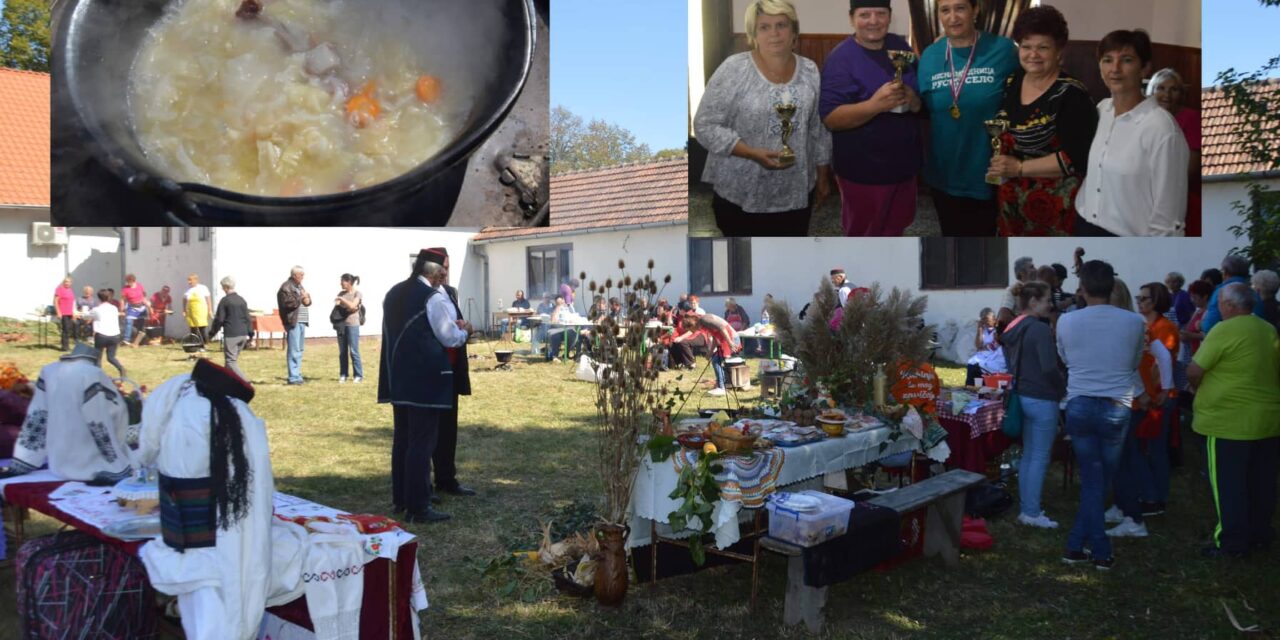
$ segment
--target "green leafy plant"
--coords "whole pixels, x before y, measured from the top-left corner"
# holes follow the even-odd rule
[[[715,504],[719,499],[719,486],[715,479],[715,475],[723,472],[723,465],[718,462],[722,454],[702,452],[696,464],[687,466],[681,470],[676,489],[670,494],[669,498],[682,500],[681,507],[667,515],[669,523],[675,533],[689,528],[690,522],[696,520],[698,526],[693,536],[689,537],[689,548],[695,564],[699,566],[705,563],[705,550],[702,543],[703,536],[711,531],[712,523],[711,515]]]
[[[651,460],[656,463],[666,460],[673,454],[680,450],[681,446],[676,440],[674,436],[662,435],[654,435],[646,444],[646,448],[651,456]]]

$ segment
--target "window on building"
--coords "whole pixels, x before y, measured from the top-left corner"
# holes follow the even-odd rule
[[[134,251],[138,250],[140,243],[140,227],[130,227],[130,249]]]
[[[171,245],[172,239],[172,227],[161,227],[161,242],[162,246],[167,246]]]
[[[952,289],[1002,287],[1008,286],[1009,267],[1007,238],[922,238],[921,243],[921,289]]]
[[[198,227],[198,241],[205,242],[209,241],[210,235],[210,227]]]
[[[185,226],[179,228],[179,242],[183,244],[188,244],[190,241],[190,228]]]
[[[689,238],[689,293],[701,295],[750,295],[752,290],[751,238]]]
[[[526,298],[533,300],[539,299],[545,294],[557,295],[559,285],[570,279],[572,264],[572,244],[528,247],[527,252],[527,275]]]

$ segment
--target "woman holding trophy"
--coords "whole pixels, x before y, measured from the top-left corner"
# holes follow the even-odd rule
[[[996,203],[992,187],[985,178],[990,159],[983,151],[990,142],[983,122],[994,118],[1002,101],[1004,81],[1018,66],[1015,44],[1007,38],[979,31],[976,24],[978,0],[938,0],[937,9],[944,36],[925,49],[921,56],[918,91],[930,118],[931,140],[924,168],[925,181],[931,187],[943,237],[965,236],[990,237],[996,233]]]
[[[1061,13],[1053,6],[1041,5],[1024,11],[1014,23],[1013,37],[1018,46],[1019,69],[1006,80],[1001,108],[995,120],[988,121],[989,133],[1000,143],[988,171],[988,180],[997,185],[998,233],[1002,236],[1060,236],[1072,234],[1076,221],[1074,201],[1085,172],[1090,144],[1097,126],[1097,113],[1084,84],[1060,70],[1061,56],[1069,35],[1067,24]]]
[[[807,236],[811,211],[829,195],[831,138],[818,116],[820,78],[816,63],[792,52],[798,38],[798,18],[793,5],[785,0],[756,0],[749,3],[745,16],[745,30],[751,50],[728,57],[710,78],[694,119],[695,137],[709,152],[702,180],[714,186],[713,208],[718,226],[725,236]]]
[[[846,236],[900,236],[914,219],[916,206],[916,178],[923,160],[918,119],[912,114],[921,110],[921,101],[916,91],[915,55],[903,37],[888,32],[891,17],[890,0],[850,0],[850,20],[855,33],[831,50],[823,70],[820,112],[824,123],[833,133],[833,164],[842,199],[842,225]]]

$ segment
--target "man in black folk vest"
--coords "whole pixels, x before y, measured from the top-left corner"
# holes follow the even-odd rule
[[[476,491],[460,484],[457,478],[455,461],[458,435],[458,396],[471,394],[469,375],[468,355],[465,342],[458,350],[453,379],[453,408],[442,413],[440,421],[438,443],[433,457],[435,485],[437,491],[459,496],[475,496]],[[457,290],[445,281],[440,288],[446,293],[458,320],[463,320]],[[439,502],[439,495],[432,495],[433,502]],[[447,268],[448,261],[446,256],[445,264]],[[467,325],[469,333],[471,328]]]
[[[443,415],[456,409],[455,371],[461,366],[460,348],[465,345],[471,326],[457,317],[449,298],[438,288],[448,279],[448,258],[445,249],[433,248],[419,251],[410,278],[394,286],[384,298],[383,347],[381,353],[378,402],[393,404],[394,430],[392,453],[393,508],[398,512],[405,511],[404,522],[434,522],[448,519],[450,515],[431,509],[431,464]]]

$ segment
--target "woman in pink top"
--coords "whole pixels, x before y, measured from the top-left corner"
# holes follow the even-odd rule
[[[123,343],[130,346],[136,346],[131,342],[135,329],[140,333],[144,332],[145,324],[150,312],[149,304],[144,287],[137,280],[135,275],[131,273],[125,276],[125,285],[121,291],[121,295],[124,305],[125,321],[123,329]]]
[[[55,290],[54,297],[54,308],[60,320],[61,338],[61,350],[65,352],[69,350],[70,339],[74,334],[75,295],[72,289],[72,278],[68,275]]]

